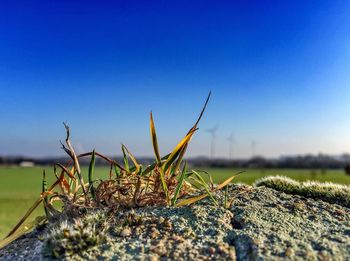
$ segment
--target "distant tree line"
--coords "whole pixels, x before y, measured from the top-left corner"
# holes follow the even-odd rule
[[[281,157],[277,159],[270,159],[258,156],[248,159],[236,159],[232,160],[224,159],[217,159],[211,160],[207,158],[194,158],[188,161],[192,166],[201,167],[233,168],[231,167],[240,168],[279,168],[310,169],[343,169],[350,164],[350,155],[346,154],[339,156],[332,156],[321,154],[317,155],[301,155],[285,157]]]
[[[323,154],[319,154],[317,155],[307,155],[287,156],[276,159],[270,159],[259,156],[248,159],[234,159],[232,160],[220,158],[214,159],[210,159],[206,157],[199,157],[186,159],[191,167],[202,168],[212,167],[221,168],[278,168],[315,169],[343,169],[350,164],[350,154],[345,154],[338,156],[331,156]],[[66,163],[69,159],[65,157],[35,158],[27,157],[8,157],[0,156],[0,165],[19,165],[23,162],[32,162],[36,165],[52,165],[58,162],[62,163]],[[154,159],[150,157],[144,157],[138,159],[140,163],[146,165],[154,163]],[[81,165],[88,165],[90,160],[89,156],[80,160]],[[97,158],[95,163],[98,165],[106,165],[105,161]],[[118,162],[123,162],[122,157],[110,157]]]

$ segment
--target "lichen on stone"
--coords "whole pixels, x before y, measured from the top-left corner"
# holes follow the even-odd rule
[[[106,241],[106,233],[105,233],[109,226],[108,222],[104,222],[106,219],[104,213],[99,212],[86,215],[82,218],[76,218],[72,220],[64,220],[58,224],[52,225],[48,232],[44,238],[44,242],[43,255],[47,257],[62,259],[81,254],[91,248],[98,246]]]

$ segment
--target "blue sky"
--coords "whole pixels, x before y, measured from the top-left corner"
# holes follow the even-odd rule
[[[189,156],[209,155],[210,137],[205,129],[218,125],[215,156],[228,157],[227,137],[233,132],[235,140],[233,153],[235,157],[251,157],[251,141],[256,140],[256,153],[269,157],[301,153],[325,153],[336,154],[350,151],[350,124],[348,117],[350,110],[350,2],[344,1],[255,1],[144,1],[137,2],[123,1],[106,2],[94,1],[0,1],[0,155],[62,155],[58,141],[64,138],[63,120],[71,126],[73,142],[79,151],[95,149],[107,154],[119,154],[119,146],[122,141],[137,155],[152,155],[149,133],[149,111],[153,110],[162,153],[168,152],[193,124],[209,91],[213,94],[205,116],[189,150]]]

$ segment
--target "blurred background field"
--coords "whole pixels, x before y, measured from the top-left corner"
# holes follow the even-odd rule
[[[46,170],[48,182],[49,186],[54,180],[53,170],[50,166],[39,167],[0,167],[0,175],[1,179],[0,186],[0,238],[4,237],[6,234],[16,223],[31,205],[38,198],[41,191],[42,171]],[[309,180],[329,181],[344,184],[350,184],[350,176],[345,174],[343,170],[332,170],[302,169],[246,169],[220,168],[199,168],[211,174],[215,183],[220,182],[238,172],[244,170],[245,172],[239,175],[235,182],[240,182],[250,184],[259,178],[270,175],[284,175],[300,181]],[[108,177],[109,167],[103,167],[101,166],[96,168],[96,177],[104,178]],[[43,213],[43,208],[41,207],[34,212],[32,218]],[[83,173],[87,173],[86,167],[82,168]]]

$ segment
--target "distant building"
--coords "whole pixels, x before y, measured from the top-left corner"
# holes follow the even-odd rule
[[[21,161],[19,164],[20,167],[31,167],[35,166],[35,163],[32,161]]]

